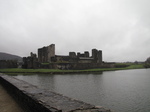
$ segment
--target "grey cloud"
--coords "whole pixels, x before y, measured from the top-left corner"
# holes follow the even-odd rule
[[[0,41],[0,51],[3,51],[23,56],[27,56],[31,52],[37,52],[37,48],[48,45],[52,43],[56,44],[56,53],[61,54],[65,54],[67,55],[69,51],[83,52],[86,50],[90,51],[93,48],[101,49],[103,52],[104,61],[125,61],[146,60],[145,58],[149,57],[150,52],[148,48],[150,47],[149,43],[150,37],[149,29],[150,29],[150,16],[149,0],[91,0],[54,0],[21,0],[0,0],[0,39],[3,41]],[[12,47],[7,46],[11,45]]]

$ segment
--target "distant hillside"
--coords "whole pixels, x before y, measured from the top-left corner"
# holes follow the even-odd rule
[[[19,56],[6,53],[0,52],[0,60],[15,60],[22,61],[22,57]]]

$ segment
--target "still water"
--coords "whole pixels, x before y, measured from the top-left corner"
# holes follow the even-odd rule
[[[118,71],[104,72],[101,74],[69,74],[64,75],[59,74],[55,75],[45,75],[41,74],[29,75],[19,75],[13,76],[30,83],[44,89],[46,89],[60,93],[73,98],[81,100],[85,102],[99,106],[104,106],[102,107],[108,108],[116,112],[150,112],[150,69],[139,69],[137,70],[126,70]]]

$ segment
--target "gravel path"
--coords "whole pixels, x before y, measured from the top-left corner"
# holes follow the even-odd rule
[[[23,112],[23,111],[14,100],[7,92],[0,84],[0,112]]]

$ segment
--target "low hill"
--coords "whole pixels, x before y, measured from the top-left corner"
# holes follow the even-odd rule
[[[0,60],[15,60],[22,61],[22,57],[19,56],[6,53],[0,52]]]

